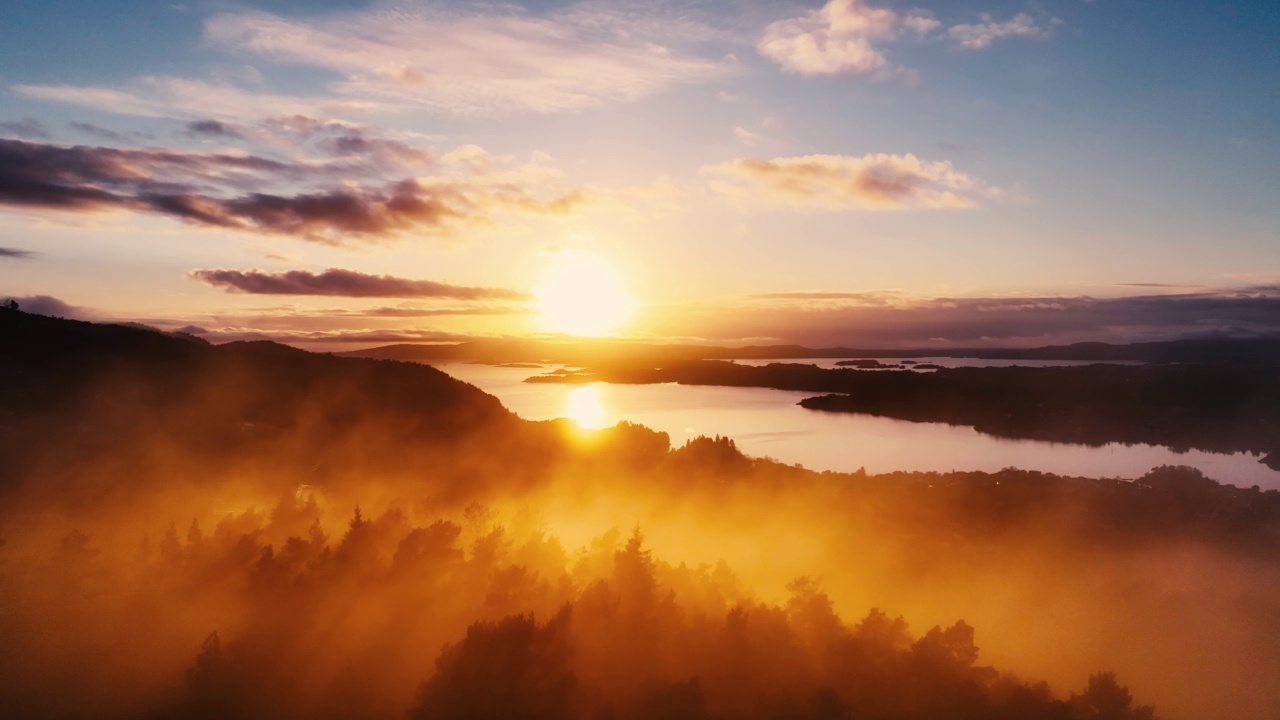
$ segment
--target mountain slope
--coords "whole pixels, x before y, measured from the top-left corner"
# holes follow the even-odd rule
[[[177,464],[194,472],[230,466],[269,465],[288,471],[339,464],[372,470],[406,469],[431,448],[452,447],[476,436],[498,437],[522,432],[521,424],[496,398],[430,367],[411,363],[344,358],[311,353],[268,342],[233,343],[217,347],[193,338],[133,327],[87,323],[0,310],[0,378],[0,453],[9,459],[0,470],[0,483],[7,487],[25,478],[49,480],[103,461],[142,475]]]

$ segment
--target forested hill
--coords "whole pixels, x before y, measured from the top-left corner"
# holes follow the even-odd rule
[[[215,346],[191,337],[130,326],[99,324],[47,317],[4,308],[0,314],[0,414],[0,452],[7,460],[0,469],[0,482],[7,486],[23,477],[47,481],[89,463],[107,461],[143,474],[162,463],[181,462],[185,472],[226,470],[231,465],[266,465],[295,480],[298,472],[329,472],[335,465],[368,469],[405,468],[434,446],[453,445],[479,434],[493,439],[522,431],[520,422],[492,396],[432,368],[412,363],[346,358],[310,353],[270,342],[244,342]]]

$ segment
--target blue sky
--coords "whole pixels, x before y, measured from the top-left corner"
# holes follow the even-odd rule
[[[1280,8],[1268,2],[869,2],[719,2],[402,3],[12,2],[0,11],[0,292],[83,317],[134,319],[204,332],[211,340],[264,335],[308,346],[576,332],[539,310],[539,288],[571,257],[594,258],[572,267],[608,269],[632,301],[608,332],[641,339],[828,344],[1033,344],[1084,339],[1150,339],[1202,334],[1256,335],[1280,331],[1280,311],[1271,310],[1280,270]],[[385,279],[356,285],[330,269]],[[490,297],[447,288],[490,289]]]

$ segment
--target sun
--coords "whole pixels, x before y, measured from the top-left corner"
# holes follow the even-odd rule
[[[592,384],[588,384],[574,389],[568,394],[565,409],[566,417],[576,422],[582,430],[597,430],[602,429],[606,426],[608,419],[608,413],[603,402],[599,388]]]
[[[537,301],[540,323],[548,331],[578,336],[597,337],[609,334],[630,319],[635,311],[635,303],[614,266],[598,256],[571,251],[562,251],[553,255],[540,286],[534,291]]]

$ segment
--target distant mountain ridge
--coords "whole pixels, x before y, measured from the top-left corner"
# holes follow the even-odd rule
[[[620,363],[640,365],[656,363],[696,360],[833,358],[915,358],[936,357],[1013,360],[1253,363],[1280,364],[1280,337],[1248,339],[1198,339],[1122,344],[1087,342],[1031,348],[874,349],[841,347],[819,348],[791,345],[729,347],[688,345],[661,345],[620,341],[578,341],[561,343],[549,341],[512,339],[480,340],[454,344],[397,344],[334,354],[342,356],[428,362],[481,362],[485,363],[536,362],[589,366]]]

